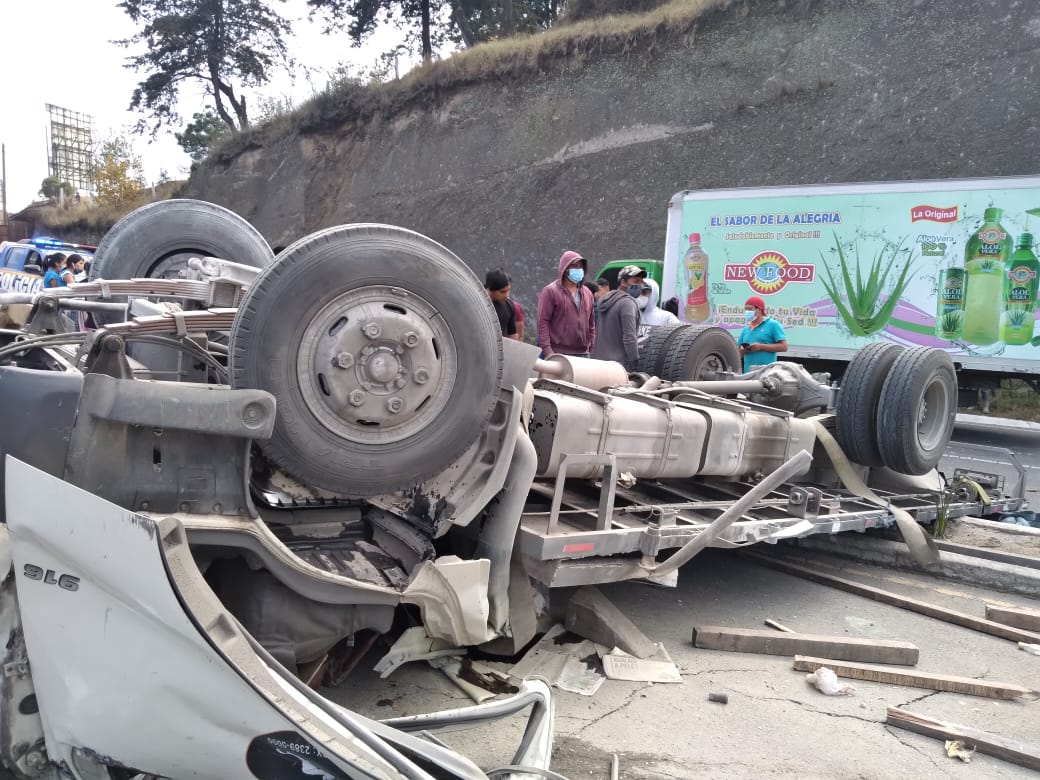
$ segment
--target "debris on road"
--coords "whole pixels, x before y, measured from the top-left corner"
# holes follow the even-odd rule
[[[777,630],[782,632],[789,633],[794,633],[793,629],[791,629],[780,623],[771,619],[765,619],[764,624]]]
[[[852,695],[855,690],[854,686],[844,683],[840,683],[836,674],[833,670],[822,666],[806,676],[807,681],[825,695],[831,696],[842,695]]]
[[[606,678],[601,669],[600,657],[607,653],[609,649],[569,632],[562,625],[556,624],[511,668],[510,673],[514,678],[523,679],[533,676],[541,677],[555,687],[582,695],[591,696],[597,692]]]
[[[925,602],[851,580],[823,573],[791,562],[775,556],[747,551],[740,553],[743,557],[770,568],[894,606],[1012,641],[1040,642],[1040,634],[1012,627],[996,621],[985,619]]]
[[[1040,644],[1033,644],[1022,642],[1018,642],[1018,648],[1031,654],[1040,656]]]
[[[1040,611],[1025,609],[1016,609],[1000,607],[988,603],[985,608],[986,612],[986,619],[1014,627],[1036,632],[1040,632]]]
[[[957,758],[966,763],[970,761],[975,752],[975,748],[968,748],[964,741],[960,740],[946,740],[945,747],[948,757],[953,758]]]
[[[578,589],[569,600],[565,618],[565,627],[576,634],[606,647],[618,647],[629,655],[645,659],[655,655],[658,651],[658,645],[653,642],[596,588],[591,586],[585,586]]]
[[[682,683],[681,675],[662,645],[658,643],[655,657],[647,659],[636,658],[617,648],[602,657],[602,662],[607,679],[661,683]]]
[[[402,665],[411,661],[430,660],[447,656],[457,656],[464,655],[466,651],[444,640],[430,637],[423,626],[410,627],[400,635],[388,652],[377,663],[373,669],[379,673],[381,678],[385,678]]]
[[[728,704],[728,695],[724,693],[709,692],[708,697],[708,701],[713,702],[724,704]]]
[[[927,736],[945,740],[959,740],[973,744],[977,752],[993,756],[1003,760],[1040,771],[1040,748],[970,727],[947,722],[896,708],[888,708],[886,723]]]
[[[695,647],[706,649],[789,656],[812,653],[837,659],[891,664],[914,665],[918,661],[919,649],[910,642],[796,633],[792,632],[780,633],[766,630],[702,626],[693,628],[692,640]]]
[[[1003,699],[1013,699],[1034,694],[1033,690],[1017,685],[909,670],[904,671],[885,666],[855,663],[796,655],[794,659],[794,669],[800,671],[813,671],[825,665],[841,677],[972,695]]]

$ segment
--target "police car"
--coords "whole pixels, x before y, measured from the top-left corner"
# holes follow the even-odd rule
[[[44,260],[57,253],[68,255],[74,253],[81,255],[86,260],[91,260],[96,247],[64,242],[53,238],[40,237],[17,242],[0,242],[0,292],[35,293],[42,287]]]

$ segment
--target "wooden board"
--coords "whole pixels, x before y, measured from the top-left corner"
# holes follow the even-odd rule
[[[1029,631],[1040,632],[1040,611],[1021,609],[1004,608],[986,604],[986,619]]]
[[[797,655],[794,660],[794,670],[811,672],[823,666],[831,669],[840,677],[971,695],[1003,699],[1014,699],[1034,692],[1022,686],[954,676],[922,672],[915,670],[900,670],[883,666],[845,662],[840,660],[809,657]]]
[[[709,626],[693,627],[692,640],[696,648],[792,656],[800,653],[817,655],[847,660],[891,664],[912,665],[918,663],[919,649],[910,642],[809,634],[793,632]]]
[[[758,553],[743,552],[742,557],[774,569],[875,600],[988,634],[1017,642],[1040,643],[1040,633],[1035,633],[907,597],[875,587],[816,571],[810,568]]]
[[[973,747],[981,753],[1036,770],[1040,770],[1040,748],[983,731],[975,728],[942,721],[926,716],[895,708],[888,708],[886,722],[890,725],[905,729],[934,738],[946,740],[963,740],[969,748]]]

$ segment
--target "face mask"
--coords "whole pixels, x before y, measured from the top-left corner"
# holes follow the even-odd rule
[[[645,310],[649,302],[649,297],[640,297],[637,303],[640,310]]]
[[[568,269],[567,274],[569,280],[575,283],[578,283],[582,281],[584,277],[584,270],[579,268],[571,268],[573,269]]]
[[[630,295],[635,298],[639,297],[641,293],[641,285],[634,285],[626,287],[626,292]]]
[[[751,323],[755,319],[756,313],[755,311],[745,311],[744,314],[746,322]]]

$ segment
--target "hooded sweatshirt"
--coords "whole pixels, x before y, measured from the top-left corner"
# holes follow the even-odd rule
[[[660,290],[658,284],[653,280],[648,278],[644,283],[652,288],[645,307],[640,313],[640,324],[638,334],[639,340],[648,336],[651,328],[671,324],[681,324],[680,319],[671,313],[657,306],[660,296]]]
[[[587,274],[587,261],[575,252],[567,250],[560,258],[556,280],[543,288],[539,294],[537,310],[537,329],[538,343],[547,357],[557,353],[568,355],[588,355],[591,351],[595,340],[594,299],[590,290],[582,283],[576,284],[579,297],[577,303],[573,293],[564,286],[563,280],[568,267],[576,260],[581,260]]]
[[[621,289],[612,291],[599,300],[599,331],[591,357],[602,360],[612,360],[623,364],[628,371],[635,371],[638,358],[637,333],[639,323],[639,312],[637,300]]]

